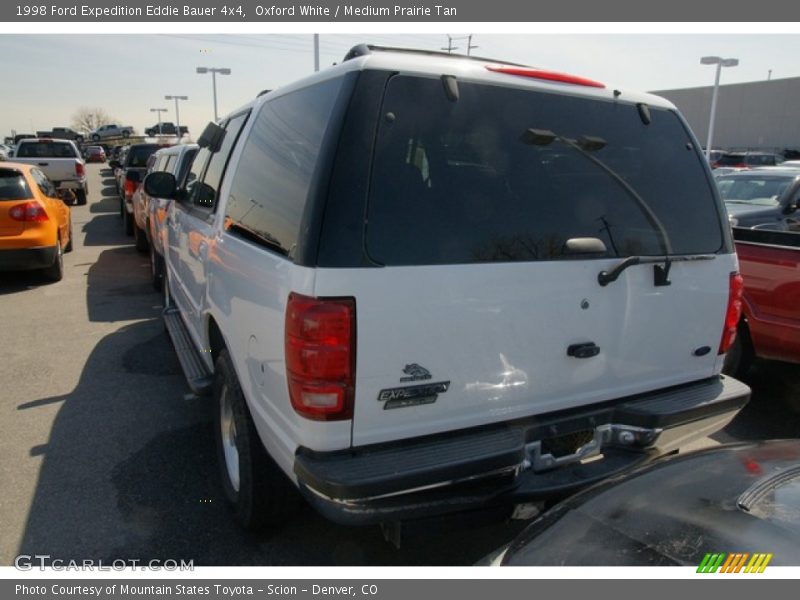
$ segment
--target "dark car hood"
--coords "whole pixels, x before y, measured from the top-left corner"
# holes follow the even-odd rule
[[[763,216],[774,218],[781,214],[781,206],[762,206],[747,204],[741,204],[726,202],[725,205],[728,215],[740,218],[753,218]]]
[[[706,553],[761,552],[774,554],[771,565],[800,565],[800,441],[785,441],[722,447],[661,461],[627,476],[604,482],[561,503],[540,517],[510,545],[502,564],[517,565],[677,565],[698,566]],[[766,482],[767,492],[749,511],[739,505],[742,494]],[[792,473],[793,468],[798,471],[788,485],[770,488],[777,473]],[[769,513],[769,506],[781,506],[778,516]]]

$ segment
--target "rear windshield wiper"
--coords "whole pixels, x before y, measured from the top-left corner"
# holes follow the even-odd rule
[[[608,271],[604,270],[599,273],[597,278],[600,285],[605,286],[612,282],[616,281],[622,272],[629,267],[641,264],[655,264],[654,277],[654,286],[663,286],[670,285],[669,276],[670,267],[673,262],[681,262],[707,260],[713,260],[716,256],[712,254],[701,254],[699,255],[687,255],[675,256],[671,255],[657,256],[631,256],[624,259]]]
[[[671,242],[668,233],[658,217],[638,192],[614,170],[589,152],[605,148],[607,143],[604,139],[597,137],[581,136],[575,140],[558,135],[548,130],[529,129],[520,137],[523,142],[530,145],[548,145],[554,141],[558,141],[573,149],[598,167],[621,187],[636,203],[654,229],[658,232],[664,255],[663,257],[638,257],[634,256],[626,258],[609,272],[603,271],[598,276],[598,281],[604,286],[618,278],[620,273],[630,266],[645,263],[655,263],[664,262],[663,267],[656,267],[655,280],[655,285],[669,285],[669,272],[671,264],[670,257],[673,252]]]

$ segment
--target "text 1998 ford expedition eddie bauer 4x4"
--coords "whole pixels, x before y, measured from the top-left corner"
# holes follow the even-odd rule
[[[324,515],[343,523],[389,522],[499,503],[521,503],[555,497],[646,461],[723,427],[749,399],[748,387],[719,373],[739,319],[741,284],[726,215],[697,142],[673,106],[659,97],[616,91],[587,79],[482,59],[358,45],[339,65],[260,97],[206,129],[185,182],[167,173],[150,173],[145,182],[148,195],[174,198],[167,216],[166,322],[192,389],[215,396],[217,440],[224,488],[241,522],[251,527],[281,520],[291,506],[295,488]]]

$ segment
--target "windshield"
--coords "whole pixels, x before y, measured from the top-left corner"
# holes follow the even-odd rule
[[[368,211],[367,250],[374,262],[391,265],[526,261],[570,258],[565,242],[572,238],[594,237],[604,241],[608,257],[646,255],[715,253],[724,245],[719,215],[703,161],[680,119],[672,111],[650,108],[651,122],[646,124],[635,105],[493,86],[459,82],[459,100],[449,100],[440,80],[396,75],[387,86],[374,158]]]
[[[779,206],[779,199],[794,180],[794,176],[782,177],[767,177],[755,175],[748,176],[722,177],[717,178],[717,184],[721,196],[726,203],[743,204],[751,204],[755,206]]]

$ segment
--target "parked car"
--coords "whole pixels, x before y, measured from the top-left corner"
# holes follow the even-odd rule
[[[69,140],[62,140],[47,138],[27,138],[20,141],[17,146],[14,157],[14,162],[35,165],[43,172],[59,191],[70,190],[75,194],[77,204],[82,205],[87,204],[88,184],[85,171],[85,164],[75,143]]]
[[[100,146],[88,146],[85,154],[87,162],[96,162],[105,163],[106,159],[106,154],[104,149]]]
[[[146,136],[157,136],[159,135],[178,136],[178,130],[174,122],[162,122],[144,130]],[[180,135],[181,137],[188,134],[188,127],[184,126],[180,126]]]
[[[167,210],[171,200],[157,197],[150,197],[141,185],[133,197],[134,235],[137,242],[137,248],[141,251],[149,250],[152,283],[157,291],[161,291],[164,269],[164,240],[166,233],[165,225]],[[155,162],[149,172],[167,172],[172,174],[178,182],[183,182],[190,165],[199,148],[196,144],[182,144],[158,150],[153,156]],[[141,242],[146,239],[146,244]]]
[[[9,159],[11,154],[13,153],[12,148],[9,146],[4,144],[0,144],[0,161],[4,161]]]
[[[540,516],[512,542],[486,558],[481,564],[523,566],[685,566],[698,568],[708,566],[709,554],[715,555],[720,567],[743,570],[758,560],[758,566],[800,565],[800,440],[786,440],[728,445],[664,459],[624,477],[615,477],[567,499]]]
[[[144,185],[149,196],[173,199],[167,211],[165,321],[192,391],[214,396],[216,439],[224,493],[246,528],[283,521],[293,508],[297,491],[326,517],[345,524],[388,522],[506,502],[556,497],[645,462],[723,427],[749,399],[749,387],[719,373],[723,357],[737,330],[740,285],[730,230],[699,145],[671,102],[651,95],[617,91],[583,78],[476,58],[358,46],[338,65],[262,96],[206,128],[184,184],[167,172],[150,173]]]
[[[56,127],[48,131],[37,131],[36,137],[43,138],[47,137],[71,140],[79,144],[84,141],[84,135],[73,130],[74,129],[63,127]]]
[[[744,375],[755,357],[800,364],[800,280],[797,275],[800,270],[800,234],[781,231],[733,228],[734,235],[744,286],[742,303],[743,307],[736,340],[725,358],[724,372],[737,376]]]
[[[712,163],[712,167],[737,167],[741,168],[746,167],[775,166],[780,164],[785,161],[782,156],[774,153],[758,152],[729,152],[724,154]]]
[[[772,170],[761,169],[732,173],[715,178],[721,196],[724,201],[732,225],[736,227],[769,229],[793,231],[800,231],[800,213],[798,213],[798,202],[800,202],[800,169],[795,170],[776,168]]]
[[[123,138],[127,138],[134,134],[134,128],[130,126],[121,126],[114,124],[110,124],[108,125],[104,125],[94,130],[89,134],[92,141],[97,141],[101,139],[121,137]]]
[[[120,214],[124,232],[128,235],[134,235],[132,198],[147,171],[149,158],[159,149],[165,146],[158,144],[147,143],[143,144],[133,144],[129,146],[122,152],[118,161],[110,161],[110,166],[115,169],[118,190],[120,197]]]
[[[72,251],[73,245],[71,214],[70,209],[62,200],[55,186],[37,166],[13,162],[4,162],[0,167],[0,267],[1,271],[40,269],[48,280],[57,281],[63,279],[63,253]]]

